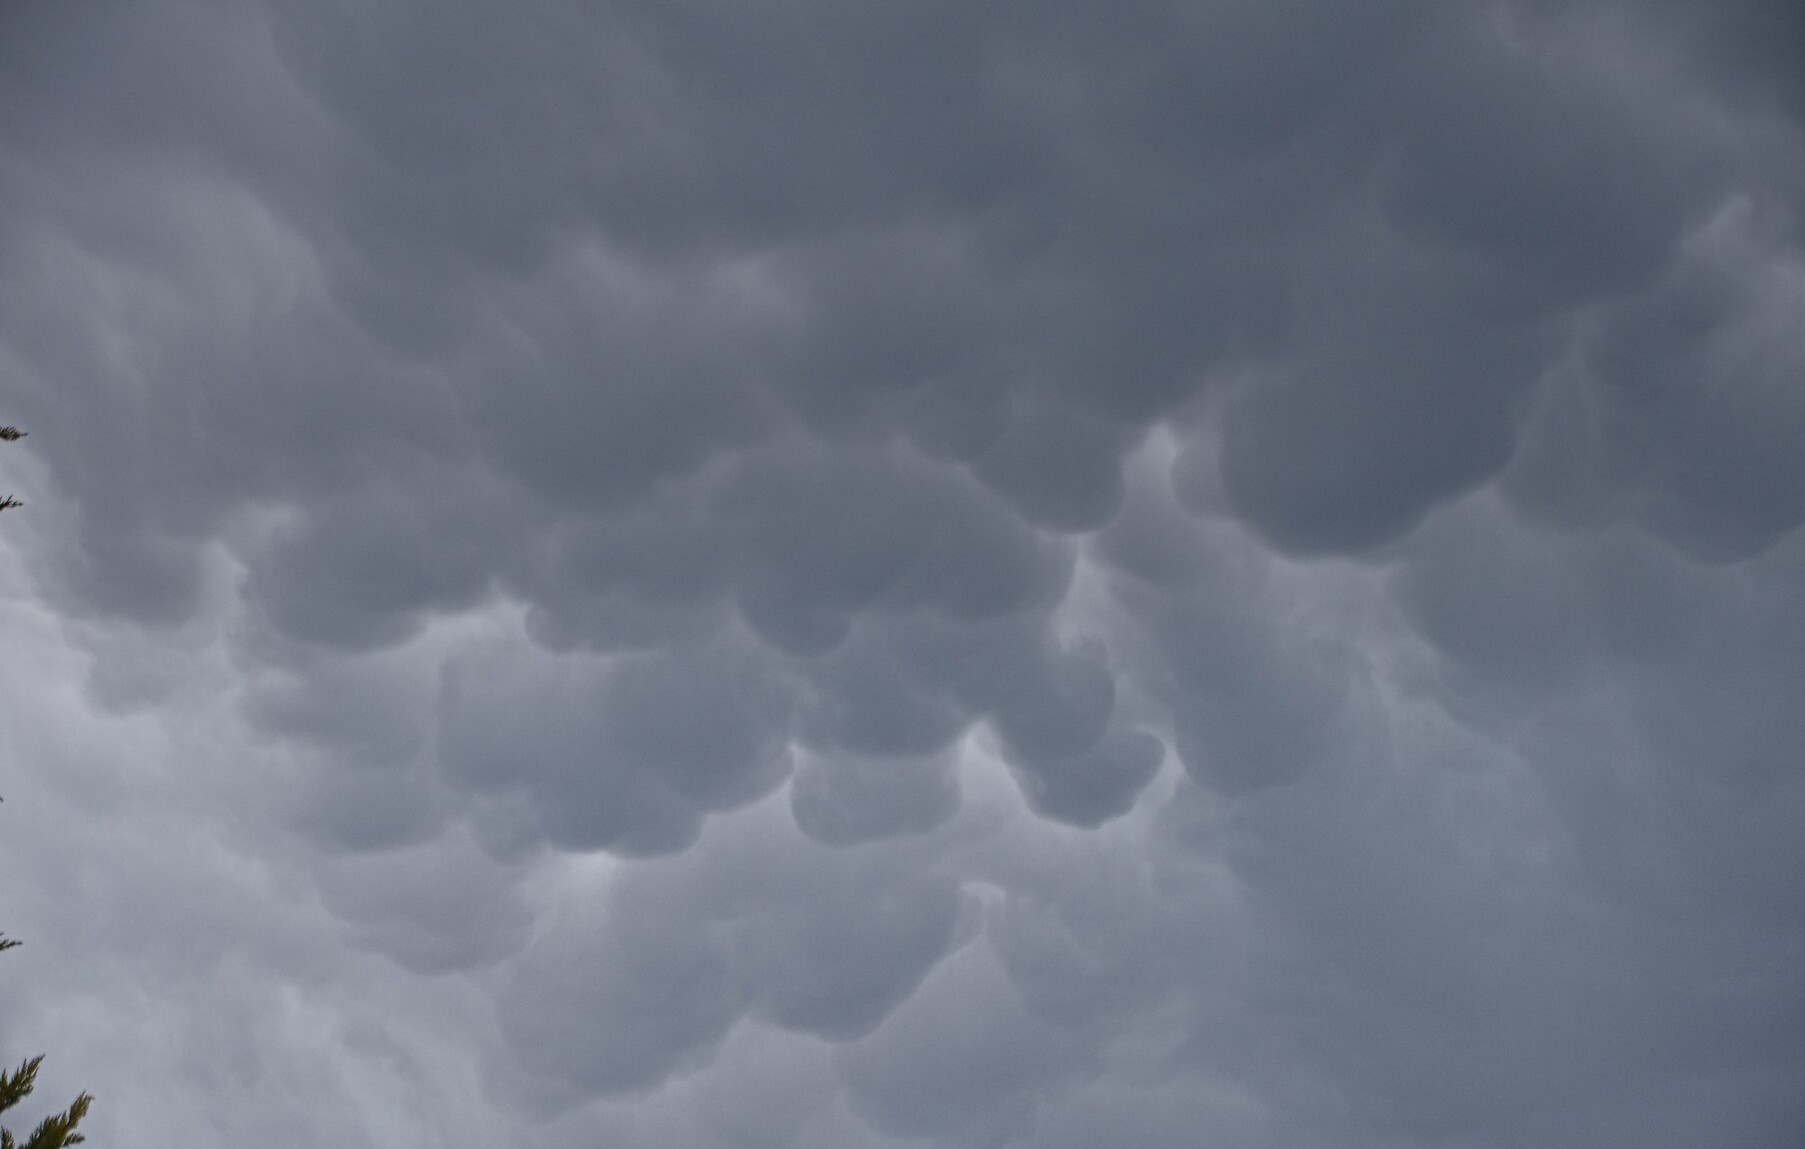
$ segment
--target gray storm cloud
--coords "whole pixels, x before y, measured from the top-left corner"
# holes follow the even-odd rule
[[[9,3],[0,13],[0,416],[32,435],[0,449],[7,485],[30,504],[0,521],[6,927],[41,951],[0,987],[0,1054],[38,1051],[100,1096],[92,1139],[303,1145],[998,1146],[1792,1146],[1805,1131],[1805,846],[1805,246],[1805,19],[1789,4],[1252,0],[881,4],[857,0],[379,3]]]

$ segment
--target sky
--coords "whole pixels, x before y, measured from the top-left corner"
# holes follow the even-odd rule
[[[29,432],[1,450],[0,619],[0,929],[26,943],[0,960],[0,1061],[48,1055],[15,1130],[90,1090],[95,1148],[331,1149],[1796,1149],[1805,1130],[1805,7],[1770,0],[0,0],[0,420]]]

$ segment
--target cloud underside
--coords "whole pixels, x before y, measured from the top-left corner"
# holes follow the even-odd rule
[[[103,1051],[95,999],[125,1019],[109,1073],[166,1037],[187,1052],[92,1119],[220,1144],[275,1126],[278,1144],[721,1146],[1582,1146],[1787,1145],[1805,1129],[1805,986],[1800,980],[1805,654],[1805,109],[1792,4],[1568,3],[720,3],[143,3],[128,11],[23,0],[0,23],[0,415],[32,433],[0,454],[26,509],[6,516],[0,683],[21,705],[6,802],[48,809],[18,840],[25,921],[53,954],[43,1005],[8,985],[31,1041],[61,1025]],[[166,1096],[235,1093],[209,1118]]]

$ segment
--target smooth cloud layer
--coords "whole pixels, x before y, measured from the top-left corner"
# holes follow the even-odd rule
[[[782,4],[142,4],[128,11],[26,0],[0,11],[0,398],[31,437],[0,452],[26,508],[3,521],[7,931],[30,939],[4,989],[7,1051],[36,1051],[100,1096],[93,1137],[289,1145],[820,1146],[1790,1146],[1805,1128],[1798,705],[1805,677],[1804,145],[1794,6],[1576,3]]]

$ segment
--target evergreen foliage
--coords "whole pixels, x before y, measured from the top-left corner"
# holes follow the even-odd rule
[[[0,1126],[0,1149],[62,1149],[85,1142],[85,1136],[75,1130],[88,1111],[92,1098],[85,1092],[77,1097],[65,1111],[46,1117],[22,1143],[9,1129]],[[43,1059],[41,1055],[27,1059],[11,1072],[0,1070],[0,1114],[17,1105],[35,1089],[37,1071]],[[0,426],[0,441],[16,441],[26,434],[11,426]],[[0,511],[23,505],[9,495],[0,499]],[[0,935],[0,952],[16,947],[20,942]]]
[[[15,427],[9,425],[0,427],[0,441],[15,441],[25,436],[26,433],[19,430]],[[0,511],[22,506],[21,502],[9,494],[0,498]]]
[[[92,1098],[88,1093],[81,1093],[64,1112],[47,1116],[24,1141],[20,1142],[10,1130],[0,1127],[0,1149],[62,1149],[82,1143],[86,1137],[75,1130],[88,1111]],[[42,1055],[24,1060],[13,1072],[0,1071],[0,1113],[15,1106],[33,1091]],[[20,943],[0,935],[0,951],[12,948]]]

